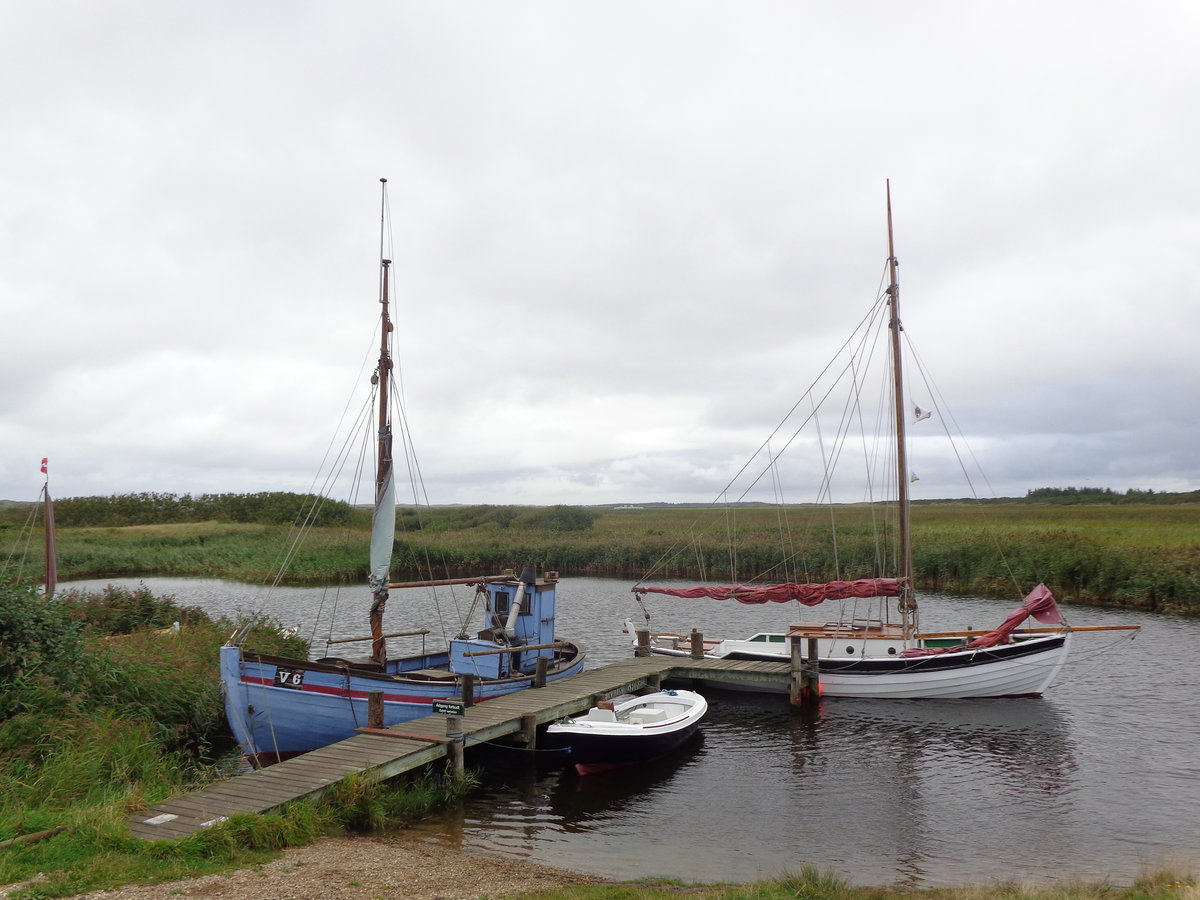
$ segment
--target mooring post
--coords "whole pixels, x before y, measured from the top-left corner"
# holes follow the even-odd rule
[[[815,706],[820,698],[818,652],[817,638],[809,636],[806,640],[807,655],[804,654],[800,638],[795,636],[788,636],[790,666],[789,699],[792,706],[798,708],[806,708]]]
[[[635,630],[636,640],[635,657],[648,657],[651,655],[650,642],[650,634],[648,630]]]
[[[537,688],[545,687],[547,681],[548,661],[547,657],[540,656],[536,658],[535,667],[535,672],[532,687]]]
[[[807,659],[805,687],[808,694],[808,702],[813,705],[817,704],[821,697],[819,678],[818,647],[817,637],[809,636],[807,640]]]
[[[528,749],[532,750],[536,749],[536,739],[537,719],[536,715],[530,714],[524,714],[521,718],[521,732],[522,738]]]
[[[380,729],[384,727],[384,692],[379,690],[369,691],[368,698],[367,725],[371,728]]]
[[[803,707],[804,671],[805,663],[798,637],[788,636],[790,672],[789,683],[789,700],[792,707],[799,708]]]
[[[704,656],[704,645],[703,634],[693,627],[690,634],[691,659],[702,659]]]
[[[461,778],[465,772],[464,759],[464,746],[465,740],[463,730],[463,716],[446,716],[446,736],[449,742],[448,747],[448,753],[454,778]]]
[[[473,706],[474,701],[475,685],[476,677],[474,673],[467,672],[461,675],[461,696],[464,706],[468,708]]]
[[[646,683],[651,693],[657,692],[662,689],[662,672],[654,672],[646,676]]]

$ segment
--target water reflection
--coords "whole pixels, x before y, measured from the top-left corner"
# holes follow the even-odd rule
[[[1070,805],[1071,777],[1077,768],[1069,725],[1054,704],[1037,701],[826,701],[819,710],[795,714],[777,697],[712,692],[701,740],[654,764],[582,778],[559,760],[488,754],[487,786],[452,814],[436,817],[421,827],[427,839],[606,874],[613,852],[641,867],[635,871],[688,880],[740,880],[771,876],[809,862],[859,881],[917,886],[959,870],[962,880],[980,877],[980,847],[1005,847],[1005,858],[996,860],[993,875],[999,878],[1006,858],[1043,852],[1042,843],[1070,823],[1055,812]]]
[[[630,768],[581,776],[568,764],[554,780],[549,797],[550,807],[561,816],[564,830],[585,834],[593,822],[612,820],[660,793],[671,789],[672,783],[691,767],[697,765],[704,756],[704,732],[698,731],[689,741],[668,757]]]

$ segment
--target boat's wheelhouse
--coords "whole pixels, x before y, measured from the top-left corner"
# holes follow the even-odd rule
[[[475,639],[461,638],[450,641],[450,668],[456,674],[470,673],[483,678],[501,678],[535,672],[538,658],[554,659],[556,650],[552,645],[555,640],[555,623],[557,572],[546,572],[540,578],[527,568],[518,579],[484,583],[486,598],[485,627]]]

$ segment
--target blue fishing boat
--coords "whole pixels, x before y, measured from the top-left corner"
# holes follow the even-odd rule
[[[576,674],[584,669],[586,652],[582,644],[558,638],[555,631],[558,574],[529,569],[492,575],[392,583],[390,573],[396,526],[396,498],[393,457],[393,420],[402,425],[401,410],[393,394],[393,327],[389,312],[390,261],[380,254],[380,324],[378,365],[370,380],[373,397],[368,405],[374,452],[374,508],[370,545],[368,634],[356,640],[370,644],[369,656],[327,656],[312,660],[265,654],[243,645],[252,623],[238,630],[220,652],[220,670],[228,722],[247,759],[261,766],[351,737],[358,729],[390,726],[431,714],[434,701],[455,698],[480,702]],[[428,623],[423,627],[385,633],[383,624],[390,591],[402,588],[436,588],[457,585],[475,587],[475,599],[464,621]],[[416,636],[421,637],[421,651],[393,657],[389,654],[388,639]],[[420,472],[412,457],[407,427],[400,427],[409,472]],[[426,649],[426,637],[443,633],[455,635],[440,648]],[[472,626],[470,610],[481,610],[483,620]],[[385,179],[383,209],[387,207]]]
[[[357,729],[374,725],[390,726],[431,714],[433,701],[464,697],[464,689],[476,703],[528,688],[540,674],[549,682],[583,671],[586,650],[575,642],[556,640],[553,633],[558,580],[555,572],[536,575],[530,570],[520,577],[503,575],[473,580],[485,601],[484,618],[497,624],[473,638],[452,639],[446,650],[392,658],[361,658],[327,657],[313,661],[260,654],[233,641],[220,649],[227,719],[244,753],[254,765],[265,765],[353,736]],[[382,719],[372,724],[368,707],[372,692],[381,692]]]

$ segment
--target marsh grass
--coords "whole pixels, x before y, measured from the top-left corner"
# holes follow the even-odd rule
[[[589,528],[569,529],[530,525],[539,521],[508,508],[432,508],[418,518],[405,515],[395,541],[394,577],[413,578],[489,574],[504,568],[531,564],[573,575],[728,580],[758,580],[854,578],[883,574],[890,568],[879,552],[880,509],[862,503],[833,508],[806,506],[727,509],[680,507],[596,510]],[[920,590],[1013,597],[1044,581],[1064,603],[1076,602],[1200,615],[1200,503],[1080,505],[946,501],[917,504],[913,513],[915,571]],[[112,528],[59,529],[60,580],[158,575],[227,578],[259,584],[277,577],[291,533],[285,526],[209,522]],[[289,584],[364,583],[367,570],[368,523],[357,514],[348,525],[312,530],[282,578]],[[0,531],[0,556],[14,551],[15,536]],[[836,548],[827,535],[831,514],[839,521],[839,539]]]

